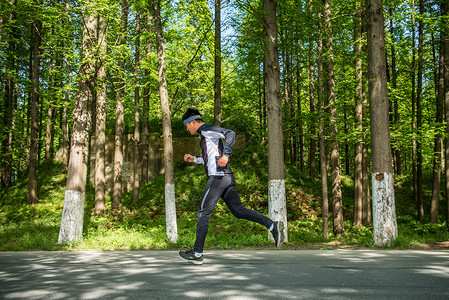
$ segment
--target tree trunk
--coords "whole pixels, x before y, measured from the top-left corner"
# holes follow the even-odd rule
[[[123,134],[124,112],[123,100],[125,87],[123,73],[125,70],[125,58],[119,60],[118,65],[118,70],[116,90],[116,120],[115,131],[114,154],[113,202],[112,203],[112,208],[116,209],[121,205],[122,189],[122,181],[123,159]],[[123,46],[126,44],[126,34],[128,26],[129,0],[122,0],[120,31],[120,35],[118,43]]]
[[[68,170],[68,158],[69,152],[68,154],[69,144],[69,137],[68,114],[68,107],[70,99],[69,98],[69,91],[65,89],[64,94],[64,104],[62,118],[63,141],[62,160],[62,174],[66,174]],[[69,81],[71,71],[70,64],[66,63],[66,83],[67,85],[71,82]],[[69,12],[70,6],[68,0],[65,0],[65,12]],[[63,21],[65,24],[69,22],[67,19]]]
[[[278,44],[276,16],[276,10],[277,2],[274,0],[263,0],[264,17],[263,21],[264,29],[264,46],[265,70],[267,101],[268,131],[268,175],[269,179],[268,192],[268,198],[269,214],[270,218],[276,221],[283,221],[284,225],[284,241],[288,242],[287,231],[287,214],[285,190],[285,180],[283,146],[282,117],[282,107],[280,89],[280,73],[278,53]]]
[[[390,23],[390,34],[393,40],[393,43],[391,47],[391,86],[394,92],[397,88],[397,82],[396,59],[396,53],[394,43],[394,34],[393,13],[393,9],[391,5],[389,9]],[[401,175],[401,160],[400,151],[397,146],[395,149],[393,149],[395,172],[397,175]],[[399,112],[398,97],[394,96],[393,101],[393,111],[394,123],[397,129],[399,125]]]
[[[52,104],[53,103],[49,102],[47,112],[46,136],[45,149],[45,162],[49,163],[50,159],[50,152],[51,136],[52,118],[53,120],[52,111],[53,111]],[[49,70],[50,75],[52,73],[53,63],[53,59],[50,59]],[[49,85],[49,91],[51,95],[53,89],[51,79]]]
[[[288,55],[286,51],[282,51],[281,56],[282,54],[283,68],[283,75],[284,81],[283,79],[284,97],[284,105],[286,113],[286,116],[284,120],[287,120],[285,125],[286,129],[286,133],[287,137],[284,144],[284,158],[286,162],[290,153],[290,163],[294,165],[295,156],[293,148],[293,142],[294,144],[293,135],[294,130],[292,124],[293,119],[292,110],[292,101],[289,87],[291,83],[289,74],[290,70],[290,66],[288,60],[289,60]],[[298,104],[300,104],[300,100],[298,100]]]
[[[63,114],[62,118],[63,120],[62,125],[63,133],[63,137],[62,158],[62,174],[66,174],[68,170],[68,156],[69,138],[68,129],[69,131],[68,124],[68,119],[67,121],[68,115],[69,93],[68,89],[64,93],[65,97],[64,101]]]
[[[298,122],[298,133],[299,143],[298,141],[300,169],[303,172],[305,167],[304,160],[304,143],[303,124],[302,115],[301,94],[301,88],[300,69],[298,65],[297,70],[297,97],[296,95],[297,100]],[[294,112],[294,108],[292,106],[291,111]],[[294,120],[295,118],[293,115],[292,119]],[[299,54],[298,56],[298,62],[299,60]],[[311,102],[310,105],[314,105]],[[292,162],[292,163],[296,162],[296,160]],[[296,155],[296,153],[293,154]]]
[[[324,116],[325,113],[324,108],[324,98],[323,93],[324,89],[323,66],[322,59],[323,61],[323,38],[322,13],[318,12],[319,35],[317,52],[318,54],[318,79],[317,77],[318,87],[317,91],[318,101],[319,127],[318,129],[319,145],[320,167],[321,178],[322,198],[322,209],[323,223],[322,234],[325,239],[329,239],[329,210],[328,189],[327,153],[326,148],[324,128],[325,128],[326,124]]]
[[[215,51],[214,55],[215,59],[215,71],[214,94],[214,126],[220,126],[222,121],[221,102],[221,0],[215,0]]]
[[[95,64],[85,58],[90,58],[94,55],[95,47],[94,43],[96,35],[97,19],[93,12],[88,9],[89,3],[87,3],[84,18],[83,40],[82,51],[82,64],[79,71],[80,75],[74,101],[72,138],[64,204],[59,235],[58,243],[63,243],[70,244],[75,241],[81,241],[83,238],[82,234],[83,224],[85,195],[88,160],[89,132],[91,125],[91,110],[90,103],[92,100],[92,77],[95,72]]]
[[[416,161],[417,145],[415,136],[416,134],[416,102],[415,87],[416,83],[415,56],[416,51],[415,46],[415,35],[414,0],[412,0],[412,10],[413,8],[412,17],[412,39],[411,43],[412,53],[412,61],[411,72],[412,70],[411,78],[412,82],[411,87],[412,85],[411,98],[411,108],[412,112],[411,121],[411,127],[413,136],[412,145],[412,163],[413,183],[414,201],[417,206],[418,202],[418,195],[417,172]]]
[[[362,221],[363,225],[368,226],[372,226],[372,208],[370,196],[370,181],[369,170],[370,162],[368,154],[369,140],[366,135],[363,136],[362,153],[362,168],[363,188],[362,207],[363,205],[362,214]],[[362,113],[363,127],[368,128],[369,124],[368,99],[366,84],[366,80],[363,80],[362,93]],[[367,31],[366,33],[366,25],[364,22],[362,32],[366,40]],[[365,68],[362,72],[362,78],[368,78],[367,70]],[[362,48],[363,53],[367,53],[367,48],[365,44]]]
[[[382,4],[382,0],[368,0],[367,5],[368,37],[367,35],[368,47],[368,73],[369,87],[372,158],[373,169],[372,174],[374,233],[374,244],[378,246],[389,244],[397,237],[397,228],[395,207],[394,186],[394,176],[392,168],[392,162],[391,145],[389,123],[389,108],[386,71],[385,41],[384,36],[384,21]]]
[[[309,175],[314,179],[316,175],[316,153],[317,139],[316,124],[317,120],[315,114],[315,91],[314,74],[315,70],[314,68],[315,58],[313,48],[313,35],[309,35],[309,47],[308,52],[309,62],[309,105],[311,118],[310,123],[310,140],[309,163]],[[313,11],[313,4],[311,0],[309,0],[307,5],[311,15],[314,16]],[[299,63],[299,56],[298,61]]]
[[[443,33],[441,39],[445,42],[443,47],[444,51],[444,94],[445,112],[446,130],[446,135],[449,136],[449,26],[447,22],[443,24]],[[446,224],[449,229],[449,139],[446,137],[445,152],[445,171],[446,205],[447,209],[446,216]],[[441,5],[444,9],[442,9],[444,16],[449,16],[449,1],[444,1]]]
[[[346,135],[344,146],[345,150],[345,174],[347,175],[351,175],[350,170],[350,158],[349,147],[348,138],[347,138],[349,135],[349,128],[347,116],[347,106],[345,103],[343,106],[344,126],[344,131],[345,137]]]
[[[418,60],[417,83],[416,115],[417,127],[417,132],[420,132],[422,127],[422,99],[423,93],[422,89],[423,79],[423,39],[424,41],[423,32],[423,23],[422,18],[420,18],[418,28]],[[423,221],[424,216],[423,199],[423,190],[422,186],[423,182],[422,166],[423,162],[422,147],[419,137],[416,145],[417,165],[417,212],[418,212],[417,216],[419,221]],[[423,0],[419,1],[420,12],[420,16],[424,17],[424,11]]]
[[[39,96],[40,66],[40,55],[41,33],[42,24],[39,20],[34,20],[34,30],[33,51],[32,84],[32,89],[30,101],[31,103],[31,122],[30,151],[29,165],[28,186],[28,196],[27,200],[28,204],[35,204],[38,202],[37,187],[37,160],[36,160],[38,145],[38,118],[39,114],[38,109]],[[36,5],[41,6],[40,0],[36,0]]]
[[[100,59],[97,60],[97,78],[95,79],[97,96],[96,99],[96,115],[95,122],[96,120],[95,137],[95,153],[90,155],[95,157],[95,213],[98,214],[105,212],[105,192],[106,188],[105,169],[105,141],[106,119],[106,108],[107,104],[106,93],[106,85],[105,81],[106,77],[104,59],[106,54],[107,32],[106,18],[99,16],[98,19],[98,26],[97,41]]]
[[[331,144],[331,156],[332,178],[333,215],[334,224],[333,225],[333,231],[336,236],[342,235],[344,232],[344,228],[342,204],[341,179],[341,166],[339,154],[339,147],[337,139],[338,132],[337,125],[337,115],[335,90],[334,69],[334,61],[332,39],[331,10],[328,0],[323,0],[324,8],[325,35],[326,45],[326,53],[325,58],[328,74],[327,87],[328,97],[328,101],[331,113],[329,131],[332,139]]]
[[[166,219],[166,230],[168,239],[173,243],[177,243],[177,226],[176,215],[175,196],[174,173],[173,150],[170,113],[166,76],[165,55],[164,45],[162,31],[162,26],[158,0],[153,0],[155,27],[157,48],[158,64],[159,91],[161,102],[162,119],[164,152],[165,172],[165,197]]]
[[[139,200],[140,178],[141,163],[140,156],[140,116],[139,114],[140,110],[140,95],[139,78],[140,56],[140,15],[141,14],[137,13],[136,18],[136,26],[135,57],[135,67],[134,74],[135,80],[134,99],[135,103],[134,116],[134,155],[134,165],[133,188],[133,202],[135,203]]]
[[[11,181],[11,173],[9,170],[9,161],[12,161],[10,148],[11,148],[9,137],[11,133],[10,122],[12,118],[12,108],[13,104],[15,79],[13,75],[15,72],[15,59],[12,55],[8,55],[5,66],[6,66],[5,79],[5,95],[1,110],[3,130],[5,131],[5,134],[1,136],[1,155],[2,159],[0,159],[1,171],[1,188],[6,187],[10,185]],[[14,39],[15,33],[13,32],[8,43],[9,53],[15,53],[15,46]],[[31,79],[33,74],[33,67],[29,68]],[[31,46],[29,50],[34,50]]]
[[[142,184],[148,183],[149,169],[149,160],[148,153],[149,149],[148,134],[149,134],[148,129],[148,116],[150,96],[150,90],[149,86],[150,76],[150,71],[147,67],[145,70],[145,84],[143,90],[143,97],[142,114],[143,118],[142,123],[142,153],[141,176],[141,180]],[[149,57],[151,53],[152,49],[152,44],[149,36],[146,40],[145,57]],[[148,14],[146,28],[147,26],[147,32],[150,33],[152,32],[152,18],[150,14]]]
[[[45,162],[49,162],[51,158],[51,136],[53,117],[53,109],[50,103],[49,106],[47,110],[47,120],[46,133],[45,152]]]
[[[310,140],[309,163],[309,175],[314,179],[316,175],[316,129],[315,104],[315,98],[314,91],[315,93],[314,74],[314,66],[312,58],[313,56],[313,48],[311,38],[309,41],[309,99],[310,105],[309,105],[311,117],[310,126]]]
[[[357,87],[356,85],[355,98],[355,114],[354,119],[357,138],[355,145],[354,174],[354,214],[353,221],[355,226],[359,226],[362,224],[363,206],[363,170],[362,166],[363,160],[363,96],[362,47],[362,12],[363,0],[356,2],[355,33],[355,56],[356,64],[355,68]]]
[[[441,134],[437,134],[434,141],[434,149],[433,172],[433,178],[432,191],[430,213],[429,219],[430,223],[437,224],[438,222],[439,209],[440,187],[441,182],[442,160],[441,154],[442,148],[442,138]],[[439,69],[438,76],[436,76],[437,86],[436,113],[436,124],[443,125],[443,114],[444,92],[444,57],[442,49],[443,49],[443,41],[440,41],[440,52]]]

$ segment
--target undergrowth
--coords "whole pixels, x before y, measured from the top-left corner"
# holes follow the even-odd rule
[[[94,191],[92,185],[88,183],[86,194],[83,241],[65,245],[58,244],[58,237],[64,199],[66,175],[61,174],[61,165],[55,162],[41,165],[38,171],[38,187],[39,203],[35,205],[27,205],[27,181],[26,174],[19,176],[13,186],[0,190],[0,250],[86,250],[90,249],[107,250],[179,249],[192,247],[195,239],[196,214],[206,180],[203,167],[183,162],[176,164],[175,185],[177,216],[178,240],[176,244],[171,243],[166,239],[164,200],[164,176],[159,177],[143,186],[140,191],[139,202],[133,203],[131,193],[124,193],[120,209],[114,211],[111,207],[111,198],[107,198],[106,211],[99,216],[94,213]],[[329,223],[329,238],[325,239],[322,234],[321,193],[321,182],[316,178],[312,178],[295,166],[286,165],[286,191],[288,218],[288,243],[283,244],[285,249],[332,249],[337,247],[366,248],[373,248],[373,235],[371,227],[357,227],[352,224],[353,181],[347,176],[342,176],[345,235],[336,237],[332,233],[332,219]],[[266,229],[260,225],[233,217],[224,203],[220,201],[210,220],[209,232],[206,242],[206,249],[273,248]],[[445,223],[431,224],[416,221],[414,204],[410,202],[410,187],[409,178],[401,176],[396,178],[396,200],[399,235],[389,248],[410,249],[427,243],[449,241],[449,234]],[[238,190],[245,206],[256,210],[263,214],[268,215],[267,182],[267,153],[259,148],[236,151],[232,159],[232,166],[235,174]],[[445,211],[445,204],[441,196],[441,211]],[[428,178],[425,189],[429,189],[432,181]],[[440,215],[441,220],[445,220],[445,215]]]

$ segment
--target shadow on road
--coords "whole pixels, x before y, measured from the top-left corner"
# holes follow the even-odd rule
[[[0,298],[5,299],[179,299],[361,299],[449,299],[449,251],[356,251],[352,250],[318,251],[255,251],[213,251],[205,254],[205,263],[199,266],[184,262],[174,251],[74,252],[0,252]]]

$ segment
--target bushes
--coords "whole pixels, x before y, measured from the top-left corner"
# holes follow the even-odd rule
[[[178,230],[178,244],[173,244],[167,241],[165,230],[164,176],[159,177],[143,186],[140,191],[140,197],[137,203],[132,202],[132,194],[124,193],[120,210],[111,210],[111,198],[107,198],[106,211],[98,216],[94,214],[94,191],[92,185],[88,183],[86,195],[83,241],[69,246],[57,244],[65,190],[65,175],[60,175],[61,165],[56,163],[39,166],[39,203],[35,205],[26,205],[27,185],[27,177],[22,177],[11,187],[0,191],[1,200],[0,225],[0,250],[60,250],[71,249],[75,250],[98,249],[103,250],[126,249],[134,250],[145,249],[170,249],[191,248],[194,244],[196,224],[196,214],[207,179],[202,166],[183,163],[176,164],[175,180]],[[288,216],[289,243],[284,247],[298,248],[329,249],[343,245],[347,247],[373,247],[372,227],[354,227],[351,221],[352,196],[353,188],[351,179],[343,180],[345,216],[345,235],[337,238],[330,232],[329,240],[322,238],[321,193],[321,182],[317,179],[311,178],[293,166],[287,165],[286,191]],[[267,231],[263,226],[233,217],[223,201],[219,201],[216,209],[210,220],[210,227],[206,245],[207,249],[226,249],[256,247],[272,248],[271,242],[267,238]],[[251,146],[244,150],[236,150],[231,160],[237,183],[237,188],[246,207],[252,208],[264,214],[268,214],[267,187],[266,150],[260,147]],[[409,184],[402,182],[408,179],[403,176],[397,178],[397,197],[399,237],[390,247],[397,248],[413,248],[430,242],[445,241],[449,240],[449,235],[445,222],[434,225],[415,221],[414,212],[414,203],[409,203]],[[332,219],[328,227],[332,230]]]

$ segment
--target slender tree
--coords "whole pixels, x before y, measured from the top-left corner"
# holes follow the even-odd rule
[[[222,119],[221,104],[221,63],[222,59],[221,46],[221,0],[215,0],[215,50],[214,54],[215,62],[215,70],[214,93],[214,126],[220,126]]]
[[[363,200],[363,169],[362,165],[363,159],[363,83],[362,74],[363,76],[362,66],[362,10],[363,0],[356,2],[355,31],[355,64],[356,80],[357,84],[355,92],[355,126],[357,137],[355,148],[354,177],[354,220],[353,218],[354,225],[359,226],[362,224]]]
[[[413,180],[414,202],[418,207],[419,199],[419,190],[417,177],[417,152],[416,129],[416,61],[415,32],[415,4],[414,0],[412,0],[412,29],[411,27],[412,34],[411,47],[412,49],[411,82],[412,89],[411,94],[411,127],[413,135],[412,146],[412,166]]]
[[[318,107],[319,127],[318,129],[319,143],[320,170],[321,176],[322,204],[323,227],[322,232],[324,238],[329,238],[329,216],[328,174],[328,157],[326,149],[325,130],[326,125],[324,116],[325,112],[324,98],[323,94],[324,90],[323,81],[323,74],[322,51],[323,47],[322,36],[322,26],[321,21],[322,13],[319,11],[318,16],[320,26],[319,27],[318,54],[318,79],[317,77],[318,86],[317,94],[318,100]]]
[[[91,156],[95,155],[95,213],[98,214],[105,212],[105,192],[106,188],[105,167],[105,141],[106,119],[106,106],[107,102],[106,95],[106,86],[105,81],[106,77],[105,66],[105,58],[107,42],[107,27],[106,18],[102,16],[98,16],[97,35],[96,39],[99,51],[97,55],[101,58],[97,60],[97,75],[95,79],[96,105],[96,117],[94,121],[96,122],[95,131],[95,153]]]
[[[133,202],[137,202],[139,198],[140,180],[140,164],[141,166],[140,154],[140,93],[139,79],[140,63],[140,13],[138,12],[136,16],[136,26],[135,55],[134,80],[135,78],[134,99],[135,104],[134,109],[134,134],[133,138],[134,144],[134,151],[133,155],[134,161],[133,192]]]
[[[309,163],[309,175],[314,179],[316,175],[316,138],[317,134],[316,129],[315,103],[315,85],[314,81],[315,67],[314,69],[315,60],[313,48],[314,47],[313,36],[310,34],[308,43],[309,43],[308,53],[309,61],[309,73],[308,71],[309,79],[309,107],[311,116],[310,127],[310,140]],[[313,16],[313,10],[312,1],[310,0],[308,2],[309,11]],[[297,93],[301,93],[300,92],[299,86]],[[299,63],[299,56],[298,61]]]
[[[441,181],[442,161],[442,155],[443,139],[441,134],[437,134],[434,139],[433,172],[432,193],[431,200],[431,204],[429,218],[430,223],[434,224],[438,223],[440,190]],[[436,94],[436,124],[441,125],[443,124],[444,91],[444,63],[443,42],[440,37],[440,51],[438,69],[439,71],[435,77],[437,93]],[[442,38],[442,31],[441,36]]]
[[[369,88],[371,137],[372,153],[372,184],[373,194],[374,244],[379,246],[391,243],[397,237],[397,228],[395,207],[394,186],[394,178],[392,166],[392,158],[390,142],[389,113],[388,91],[387,87],[385,47],[384,19],[383,14],[382,0],[367,0],[367,10],[368,32],[367,38],[368,46],[368,70]]]
[[[337,139],[338,130],[337,127],[337,113],[335,89],[334,68],[333,40],[332,35],[331,10],[328,0],[323,0],[324,10],[325,33],[324,37],[326,50],[325,59],[326,68],[328,73],[327,82],[327,95],[331,113],[329,131],[331,138],[331,155],[332,177],[333,218],[333,231],[335,235],[340,235],[344,233],[344,227],[342,203],[341,180],[341,164],[339,154],[339,147]]]
[[[418,54],[417,87],[416,110],[416,120],[417,132],[420,132],[422,128],[422,120],[423,78],[423,51],[424,35],[423,30],[424,24],[423,19],[424,11],[424,7],[423,0],[419,0],[419,4],[420,16],[418,23]],[[419,221],[423,221],[424,216],[423,197],[423,153],[422,144],[419,137],[416,144],[416,148],[417,162],[416,164],[417,168],[417,178],[416,176],[417,184],[417,217]]]
[[[143,93],[142,97],[143,101],[142,110],[142,152],[141,177],[141,181],[144,185],[148,181],[149,169],[149,161],[148,157],[149,147],[148,115],[150,96],[150,89],[149,82],[151,73],[149,68],[145,68],[145,83],[143,89]],[[149,57],[151,53],[152,49],[152,45],[151,38],[148,36],[145,42],[145,57]],[[152,25],[152,17],[149,12],[147,15],[146,31],[149,33],[153,32]]]
[[[69,133],[68,116],[69,94],[69,90],[65,87],[64,94],[64,100],[62,118],[62,126],[63,134],[62,141],[63,139],[62,154],[62,173],[67,173],[68,169],[68,165]],[[65,74],[66,80],[67,87],[70,83],[70,76],[71,70],[70,65],[66,60],[65,62],[66,70]],[[66,15],[70,8],[69,1],[65,0],[65,7],[64,11]],[[63,21],[65,25],[69,22],[68,18],[65,18]]]
[[[123,100],[125,89],[123,76],[125,67],[125,57],[121,57],[118,62],[118,69],[116,89],[116,117],[115,132],[114,155],[114,159],[113,198],[112,207],[117,208],[120,206],[122,194],[122,181],[123,159],[123,134],[124,112]],[[121,11],[120,32],[118,42],[122,47],[126,45],[126,33],[128,29],[129,0],[122,0],[121,5]]]
[[[393,9],[394,9],[393,5],[390,5],[389,9],[390,33],[392,41],[391,50],[391,88],[394,94],[397,89],[397,73],[396,58],[395,35],[395,29],[393,21]],[[401,174],[401,159],[400,150],[397,146],[393,151],[393,157],[394,161],[395,173],[399,175]],[[392,116],[394,119],[394,124],[397,128],[399,125],[399,104],[398,97],[393,96],[393,112]]]
[[[173,151],[170,112],[168,94],[166,75],[165,54],[163,37],[162,32],[162,25],[159,7],[159,0],[153,0],[154,17],[157,49],[158,63],[159,93],[160,94],[162,117],[164,151],[165,175],[165,199],[166,221],[166,230],[168,239],[173,243],[177,243],[177,230],[175,198],[174,172]]]
[[[448,22],[442,22],[443,28],[442,34],[444,59],[444,95],[445,111],[446,131],[446,135],[449,136],[449,26]],[[445,142],[445,181],[446,199],[447,215],[446,224],[449,229],[449,139],[446,137]],[[449,17],[449,1],[443,1],[441,3],[443,15],[446,19]]]
[[[285,190],[285,177],[283,147],[282,120],[282,109],[280,89],[280,74],[278,50],[278,44],[276,14],[277,0],[264,0],[263,3],[264,16],[263,20],[264,36],[264,58],[267,100],[268,134],[268,195],[269,215],[271,219],[287,224],[287,214]],[[284,227],[284,241],[288,241],[287,232],[287,226]]]
[[[53,102],[49,101],[47,111],[47,121],[46,132],[45,153],[45,162],[49,162],[51,158],[50,151],[51,153],[50,147],[51,149],[51,136],[53,117],[53,110],[52,103]],[[53,65],[53,60],[51,57],[49,65],[49,71],[50,75],[52,73]],[[49,93],[52,94],[53,92],[53,83],[50,78],[49,89]]]
[[[33,22],[33,27],[34,37],[32,45],[33,49],[32,78],[32,90],[30,99],[31,113],[31,124],[30,151],[29,164],[28,187],[28,204],[34,204],[38,202],[37,187],[37,159],[36,159],[38,148],[38,120],[39,96],[40,66],[40,53],[41,37],[42,21],[35,19]],[[36,0],[36,4],[39,8],[41,4],[40,0]]]
[[[369,139],[365,133],[363,138],[362,157],[362,168],[363,188],[362,207],[363,205],[362,214],[362,221],[363,225],[368,226],[372,226],[372,208],[370,196],[370,181],[369,170],[370,160],[368,155]],[[363,80],[362,113],[363,125],[364,129],[369,127],[368,94],[366,86],[367,84],[366,80]],[[368,78],[368,76],[366,68],[363,68],[362,74],[362,78]],[[367,45],[365,44],[362,48],[362,53],[367,53]],[[366,37],[367,34],[366,30],[366,26],[364,23],[363,35]]]

